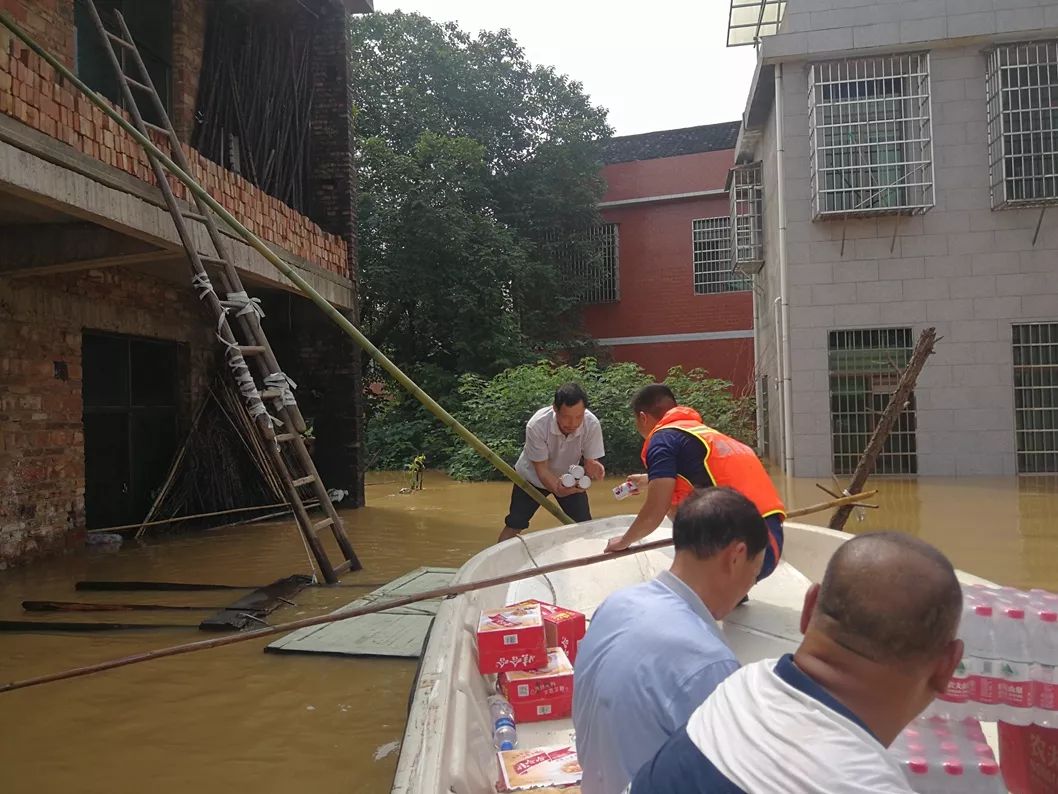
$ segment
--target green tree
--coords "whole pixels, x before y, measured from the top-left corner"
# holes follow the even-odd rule
[[[354,112],[359,145],[360,204],[359,210],[362,322],[368,335],[400,364],[439,377],[423,386],[445,392],[455,375],[469,372],[492,375],[576,335],[573,307],[579,287],[564,279],[554,256],[555,248],[598,219],[596,207],[602,193],[597,142],[610,133],[604,109],[593,106],[580,85],[548,68],[532,65],[507,30],[471,36],[451,24],[438,24],[420,15],[397,12],[356,17],[351,24]]]

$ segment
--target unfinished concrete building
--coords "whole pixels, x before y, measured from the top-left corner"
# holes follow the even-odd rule
[[[213,328],[190,285],[187,258],[140,146],[36,55],[0,28],[0,381],[0,568],[82,542],[84,530],[142,520],[217,369],[218,350]],[[347,16],[371,10],[373,0],[99,0],[99,10],[121,9],[192,165],[193,176],[330,301],[356,321],[355,184],[348,93]],[[337,330],[256,252],[234,237],[228,244],[242,279],[265,308],[264,324],[285,370],[297,384],[301,411],[313,421],[316,463],[327,486],[350,491],[349,500],[362,505],[359,354]],[[90,86],[120,105],[117,80],[80,0],[0,0],[0,7]]]

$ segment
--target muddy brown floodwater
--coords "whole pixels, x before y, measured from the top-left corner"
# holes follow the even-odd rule
[[[416,662],[264,654],[259,640],[0,695],[0,790],[6,793],[147,791],[151,794],[295,791],[358,793],[389,792]],[[962,568],[1004,584],[1058,590],[1058,478],[945,480],[924,478],[917,481],[875,480],[882,508],[850,521],[849,530],[902,529],[938,545]],[[261,584],[309,568],[293,523],[275,521],[183,536],[162,537],[115,552],[85,552],[0,574],[0,619],[20,618],[22,599],[141,601],[178,604],[224,604],[231,593],[74,593],[73,583],[80,579],[130,579]],[[342,514],[365,569],[345,581],[384,582],[421,565],[458,566],[494,540],[507,509],[508,484],[460,484],[429,472],[424,492],[401,496],[396,475],[374,475],[368,488],[369,508]],[[106,635],[0,635],[0,680],[18,679],[202,637],[191,627]],[[363,590],[311,587],[297,597],[297,605],[274,612],[273,621],[284,621],[327,611],[356,598]],[[41,618],[194,624],[201,613],[141,612]],[[810,480],[781,480],[789,505],[802,506],[827,499]],[[596,517],[637,510],[635,499],[617,503],[600,483],[590,492]],[[550,527],[554,519],[540,511],[533,528]]]

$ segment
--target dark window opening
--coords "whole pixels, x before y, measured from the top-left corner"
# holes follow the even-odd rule
[[[95,528],[122,525],[143,519],[166,476],[177,445],[180,358],[177,343],[132,337],[85,332],[82,344],[83,381],[82,386],[86,489],[85,495],[87,528]]]
[[[171,111],[172,55],[173,10],[171,0],[96,0],[95,5],[104,24],[111,33],[121,33],[113,12],[117,11],[122,14],[167,114]],[[78,76],[90,87],[102,94],[118,106],[128,110],[115,71],[87,6],[82,0],[75,2],[76,50],[76,68]],[[137,104],[145,121],[160,125],[162,120],[153,102],[143,93],[136,96]],[[126,74],[135,80],[140,76],[132,54],[125,48],[115,44],[115,52]]]

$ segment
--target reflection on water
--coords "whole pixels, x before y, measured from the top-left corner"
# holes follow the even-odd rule
[[[149,787],[152,794],[229,792],[240,789],[266,792],[305,787],[321,792],[387,792],[398,755],[392,750],[402,733],[415,662],[262,654],[263,640],[124,668],[88,678],[0,695],[0,766],[4,792],[120,792]],[[874,480],[882,509],[852,516],[848,530],[901,529],[940,546],[960,567],[1004,584],[1058,589],[1058,478]],[[83,553],[0,574],[0,619],[22,618],[21,599],[38,599],[221,605],[239,593],[74,593],[72,584],[79,579],[133,579],[258,584],[308,569],[304,550],[292,524],[276,522],[153,540],[115,552]],[[454,484],[438,474],[427,474],[425,491],[399,496],[400,481],[393,475],[376,475],[368,491],[371,507],[342,514],[365,570],[344,581],[384,582],[420,565],[457,566],[494,540],[507,509],[508,484]],[[16,679],[202,637],[193,627],[203,613],[139,612],[43,616],[39,619],[96,620],[190,625],[145,633],[94,635],[0,635],[0,679]],[[356,598],[362,590],[311,587],[271,619],[283,621],[327,611]],[[811,480],[778,480],[792,507],[829,499]],[[596,517],[635,511],[636,501],[615,502],[601,482],[590,492]],[[532,528],[550,527],[555,521],[541,510]]]

